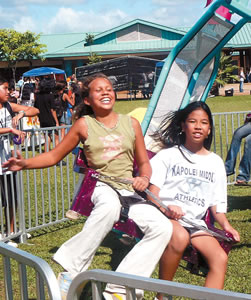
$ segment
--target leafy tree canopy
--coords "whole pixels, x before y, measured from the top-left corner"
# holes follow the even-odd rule
[[[94,40],[94,35],[92,34],[86,33],[85,41],[88,45],[92,45]]]
[[[238,66],[234,65],[232,61],[232,57],[230,54],[229,56],[222,53],[221,56],[219,64],[218,73],[216,79],[216,83],[220,85],[220,86],[224,86],[228,83],[234,81],[239,81],[239,79],[237,75],[233,75],[233,71],[236,69],[238,69]]]
[[[100,62],[102,61],[102,56],[100,56],[94,52],[94,54],[91,50],[91,47],[93,43],[94,39],[94,35],[93,34],[89,34],[87,33],[85,38],[85,42],[86,42],[89,47],[90,45],[90,56],[88,58],[88,63],[87,63],[88,65]]]
[[[88,58],[88,65],[100,62],[102,61],[102,56],[100,56],[95,53],[91,53],[91,54]]]
[[[8,62],[8,66],[13,69],[13,76],[15,79],[15,72],[18,62],[23,61],[28,61],[32,65],[32,60],[37,59],[43,59],[42,55],[46,50],[46,45],[39,43],[40,38],[40,34],[37,35],[29,31],[23,32],[25,33],[18,32],[12,29],[0,29],[0,60]]]

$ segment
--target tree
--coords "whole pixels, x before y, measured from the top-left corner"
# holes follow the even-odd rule
[[[89,65],[103,61],[102,60],[102,56],[100,56],[95,53],[91,53],[91,54],[88,58],[88,62],[87,64]]]
[[[12,29],[0,29],[0,60],[8,62],[8,67],[12,69],[13,77],[14,81],[16,79],[15,76],[17,66],[19,62],[24,61],[28,61],[31,67],[32,65],[32,59],[39,59],[43,60],[42,54],[46,51],[46,45],[39,43],[40,35],[36,35],[29,31],[22,33],[16,31]]]
[[[93,44],[94,39],[94,35],[92,34],[90,34],[86,33],[85,41],[89,47],[90,46]]]
[[[223,87],[228,83],[233,81],[239,81],[239,79],[237,75],[233,75],[233,71],[236,69],[238,69],[238,66],[232,64],[232,57],[230,54],[229,56],[222,53],[221,56],[219,64],[218,73],[216,78],[216,82],[219,86]]]
[[[238,66],[234,65],[233,64],[231,55],[226,55],[223,53],[221,53],[221,55],[218,69],[218,73],[214,83],[213,84],[213,85],[210,92],[213,95],[218,96],[219,94],[219,89],[220,87],[224,87],[227,83],[234,81],[239,81],[239,79],[237,75],[233,75],[233,71],[236,69],[238,69]]]
[[[87,65],[88,65],[100,62],[102,61],[102,56],[97,55],[96,53],[92,53],[92,49],[91,47],[93,43],[94,39],[94,35],[90,34],[87,33],[86,35],[85,42],[86,42],[89,47],[90,45],[90,56],[88,57],[88,61]]]

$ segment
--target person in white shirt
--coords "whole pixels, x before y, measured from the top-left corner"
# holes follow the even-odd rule
[[[167,216],[172,219],[174,233],[169,244],[160,261],[160,269],[159,273],[160,279],[172,280],[178,267],[179,262],[187,245],[190,243],[199,251],[206,260],[209,266],[209,271],[205,283],[206,287],[222,289],[224,285],[224,278],[227,266],[227,255],[214,237],[203,231],[190,226],[181,220],[183,216],[192,222],[206,227],[205,223],[202,219],[209,207],[215,219],[224,230],[231,233],[236,241],[240,241],[239,233],[230,225],[225,215],[227,208],[227,185],[225,168],[222,159],[216,154],[209,151],[212,140],[213,123],[212,116],[209,108],[204,102],[196,101],[191,103],[183,109],[175,112],[171,112],[162,123],[159,130],[154,135],[155,140],[162,143],[163,148],[151,159],[152,173],[150,190],[154,194],[168,207],[168,210],[162,209]],[[162,295],[157,295],[160,300]]]

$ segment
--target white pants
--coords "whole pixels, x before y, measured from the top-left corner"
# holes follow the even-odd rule
[[[96,187],[92,196],[92,200],[94,207],[90,215],[86,221],[82,231],[77,234],[63,244],[54,255],[54,260],[58,262],[66,270],[74,277],[79,273],[87,270],[90,265],[98,247],[99,247],[105,237],[111,230],[113,226],[119,219],[121,207],[120,201],[116,192],[110,187],[102,183],[98,182]],[[121,262],[116,271],[141,276],[150,277],[170,239],[172,234],[172,225],[169,219],[162,214],[158,209],[150,205],[142,203],[138,203],[131,206],[129,210],[129,218],[133,219],[145,235],[132,249]],[[123,292],[120,287],[116,287],[117,292]],[[113,285],[109,285],[109,291],[115,288]]]

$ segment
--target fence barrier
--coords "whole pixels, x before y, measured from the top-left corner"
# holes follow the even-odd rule
[[[76,300],[80,297],[83,287],[85,287],[88,281],[91,281],[92,289],[92,300],[102,300],[102,292],[101,283],[111,283],[117,285],[121,285],[126,286],[127,300],[136,300],[136,289],[140,289],[145,291],[158,292],[167,295],[168,299],[169,300],[173,299],[172,296],[179,296],[193,299],[228,300],[238,300],[251,299],[251,295],[203,287],[175,282],[143,277],[111,271],[97,269],[81,273],[75,277],[70,286],[67,296],[67,300]]]
[[[44,260],[29,253],[15,248],[4,243],[0,242],[0,253],[2,257],[3,261],[3,271],[5,299],[8,300],[18,299],[25,300],[32,299],[29,296],[30,292],[29,283],[36,287],[35,291],[36,295],[36,299],[41,300],[48,299],[46,295],[48,294],[51,300],[61,300],[61,295],[57,280],[54,273],[49,265]],[[15,296],[13,293],[14,289],[12,279],[13,272],[17,273],[18,271],[19,276],[19,280],[18,284],[19,288],[19,291],[17,291],[15,286]],[[31,268],[35,273],[33,277],[27,276],[27,267]],[[1,294],[3,291],[1,289]]]

